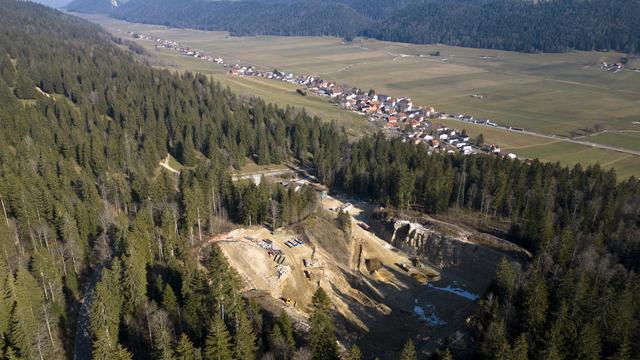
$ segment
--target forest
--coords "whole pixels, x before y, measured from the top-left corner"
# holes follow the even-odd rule
[[[435,0],[403,1],[381,0],[372,1],[348,0],[315,1],[309,0],[244,0],[240,1],[170,0],[130,0],[117,7],[112,7],[109,0],[74,0],[66,8],[72,11],[105,13],[128,21],[207,30],[225,30],[236,36],[259,35],[288,35],[292,36],[321,35],[339,36],[349,40],[359,35],[384,40],[424,44],[445,44],[458,46],[528,52],[564,52],[572,50],[599,51],[615,50],[632,54],[640,51],[640,2],[624,0],[564,0],[542,1],[484,0]]]
[[[322,183],[337,191],[401,210],[418,210],[437,215],[454,210],[476,214],[497,225],[511,240],[531,250],[535,256],[528,265],[503,261],[471,324],[477,338],[476,357],[482,359],[634,359],[640,352],[638,324],[640,317],[640,181],[635,177],[618,183],[615,173],[595,167],[570,169],[537,161],[523,162],[487,156],[428,155],[425,148],[374,134],[351,143],[341,128],[292,108],[281,108],[254,98],[242,98],[202,75],[153,69],[119,40],[86,21],[29,2],[0,0],[0,259],[0,356],[7,359],[223,359],[338,359],[330,300],[321,289],[314,296],[309,335],[296,334],[287,314],[270,314],[240,293],[241,281],[217,247],[202,248],[203,238],[249,222],[278,227],[297,222],[313,211],[317,200],[311,188],[297,193],[266,182],[256,185],[231,181],[230,170],[246,163],[273,164],[295,161],[311,168]],[[179,177],[159,168],[158,164],[169,153],[185,166]],[[342,358],[353,359],[367,358],[367,350],[352,346]],[[405,360],[418,358],[410,339],[398,358]],[[445,349],[431,356],[435,359],[457,356]]]

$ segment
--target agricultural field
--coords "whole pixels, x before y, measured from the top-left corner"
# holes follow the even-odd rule
[[[126,31],[135,31],[179,42],[231,62],[254,66],[263,70],[277,69],[298,74],[314,74],[323,78],[393,96],[410,96],[416,104],[433,106],[440,111],[464,113],[544,134],[563,136],[580,136],[586,129],[600,127],[612,130],[640,130],[634,122],[640,120],[640,72],[626,70],[615,73],[601,71],[598,63],[615,61],[625,55],[616,53],[576,52],[561,54],[528,54],[437,45],[417,45],[361,39],[347,44],[335,37],[279,37],[275,36],[231,37],[226,33],[184,29],[175,29],[157,25],[136,24],[94,15],[81,15],[117,35],[126,38]],[[322,97],[297,95],[295,85],[259,78],[227,76],[222,66],[183,56],[169,50],[157,50],[149,41],[138,41],[142,46],[165,67],[179,71],[189,70],[207,74],[241,94],[260,97],[283,106],[290,105],[304,108],[309,113],[345,126],[353,138],[375,128],[357,114],[339,109]],[[483,133],[486,140],[520,156],[559,162],[566,165],[600,163],[604,166],[615,168],[621,178],[640,174],[640,157],[622,153],[495,129],[450,121],[458,128],[466,127],[470,134]],[[640,146],[630,133],[610,132],[590,137],[592,142],[635,150]]]
[[[275,36],[231,37],[226,33],[183,29],[171,29],[161,26],[133,24],[94,16],[90,17],[110,30],[131,31],[142,31],[148,34],[171,39],[204,51],[224,57],[226,61],[253,65],[263,69],[276,69],[298,73],[313,74],[363,88],[374,88],[379,92],[394,96],[411,96],[416,103],[434,106],[447,112],[461,112],[542,133],[564,135],[600,124],[612,129],[640,129],[633,121],[640,121],[640,108],[634,106],[640,98],[640,71],[626,70],[615,73],[600,71],[599,64],[603,61],[611,62],[619,60],[625,54],[593,52],[574,52],[562,54],[530,54],[435,45],[417,45],[364,39],[346,43],[335,37],[279,37]],[[440,56],[429,56],[438,52]],[[470,95],[481,95],[482,99]]]
[[[596,143],[600,144],[623,147],[629,149],[633,150],[640,151],[640,131],[636,132],[619,132],[615,133],[611,132],[607,132],[595,135],[590,136],[589,140]]]
[[[543,161],[556,162],[566,166],[573,166],[578,162],[584,166],[599,164],[605,168],[613,168],[620,179],[625,179],[640,174],[640,157],[611,150],[603,149],[557,140],[532,136],[481,125],[464,123],[453,120],[437,120],[443,125],[459,129],[465,129],[470,136],[483,135],[487,144],[498,144],[503,151],[515,153],[520,157],[533,159],[537,158]],[[591,141],[607,145],[622,146],[614,141],[610,143],[596,141],[596,137],[592,136]],[[640,146],[640,135],[637,140]]]

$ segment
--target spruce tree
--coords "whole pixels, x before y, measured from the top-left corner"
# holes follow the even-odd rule
[[[410,338],[405,344],[401,352],[400,356],[400,360],[417,360],[417,356],[415,348],[413,341]]]
[[[334,360],[338,359],[336,340],[330,309],[331,305],[330,299],[326,293],[322,288],[318,288],[312,298],[312,313],[310,319],[310,332],[309,332],[311,348],[314,360]]]
[[[362,354],[358,346],[357,345],[353,345],[349,351],[349,352],[345,360],[361,360],[362,356]]]
[[[183,333],[180,337],[176,346],[175,352],[176,360],[200,360],[199,351],[195,347],[187,335]]]
[[[173,289],[170,284],[166,284],[164,290],[162,294],[162,305],[164,309],[168,312],[171,317],[173,321],[177,323],[179,320],[179,307],[178,300]]]
[[[235,360],[255,360],[256,356],[255,352],[256,350],[256,338],[253,332],[252,325],[244,311],[238,311],[238,327],[234,339],[234,347],[233,351]]]
[[[514,292],[515,282],[516,278],[516,274],[510,262],[505,258],[507,257],[502,257],[497,267],[494,281],[498,289],[499,293],[505,297],[505,299],[509,299],[513,296]]]
[[[290,319],[286,312],[282,310],[277,320],[277,325],[280,329],[283,337],[284,343],[284,350],[287,354],[287,358],[292,359],[296,349],[296,345],[293,332],[293,327]]]
[[[510,353],[509,360],[528,360],[528,342],[525,334],[521,334],[516,340]]]
[[[205,341],[204,356],[205,360],[229,360],[233,359],[231,347],[230,336],[226,326],[220,315],[219,314],[214,316],[214,318],[210,326],[208,334]]]
[[[17,77],[16,81],[16,85],[14,89],[15,96],[20,99],[36,99],[36,93],[33,82],[24,74],[20,73]]]
[[[270,348],[274,355],[277,360],[284,360],[288,359],[288,353],[286,350],[286,343],[280,327],[275,323],[269,335],[269,340]]]
[[[8,55],[0,56],[0,75],[7,85],[11,87],[15,86],[16,78],[16,71]]]

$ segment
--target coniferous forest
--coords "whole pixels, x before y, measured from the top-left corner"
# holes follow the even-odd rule
[[[269,314],[240,293],[240,279],[216,247],[199,250],[205,236],[225,231],[234,224],[269,224],[276,227],[297,222],[315,209],[316,195],[311,189],[296,192],[263,182],[259,185],[232,182],[228,170],[241,167],[248,159],[262,165],[295,161],[308,166],[331,190],[358,196],[388,207],[444,214],[454,209],[474,213],[501,228],[507,237],[534,253],[529,264],[500,262],[496,277],[471,324],[476,334],[475,358],[484,359],[635,359],[640,353],[640,278],[640,181],[636,178],[618,181],[614,172],[595,167],[571,169],[539,161],[524,162],[485,156],[428,155],[425,148],[375,134],[350,143],[341,128],[291,108],[280,108],[257,99],[242,98],[201,75],[157,70],[142,62],[126,45],[90,23],[32,3],[0,0],[0,323],[0,351],[3,359],[256,359],[265,356],[277,359],[338,359],[330,300],[321,289],[314,296],[309,335],[295,334],[287,314]],[[178,177],[158,166],[169,153],[185,166]],[[352,348],[346,359],[367,358],[367,349]],[[410,341],[400,356],[404,359],[417,358]],[[433,358],[448,358],[451,354],[444,350]]]
[[[507,0],[338,0],[324,1],[302,0],[252,0],[230,1],[185,0],[137,0],[119,1],[120,5],[114,8],[108,0],[75,0],[66,7],[72,11],[105,13],[128,21],[168,25],[166,26],[230,31],[232,35],[330,35],[343,37],[348,40],[359,35],[384,40],[424,44],[442,44],[525,52],[563,52],[573,50],[599,51],[614,50],[630,53],[640,52],[640,2],[625,0],[564,0],[542,1]]]

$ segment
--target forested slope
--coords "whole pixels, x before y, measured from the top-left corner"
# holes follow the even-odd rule
[[[250,0],[232,1],[178,0],[133,0],[108,10],[108,0],[75,0],[66,7],[72,11],[108,13],[115,17],[135,22],[152,23],[171,26],[230,31],[234,35],[335,35],[349,39],[360,35],[385,40],[428,44],[439,43],[462,46],[529,52],[562,52],[572,50],[615,50],[631,53],[640,52],[640,3],[636,1],[618,0],[565,0],[543,1],[484,0],[434,0],[402,1],[380,0],[373,1],[351,0],[314,1],[308,0]]]
[[[200,75],[178,75],[150,68],[99,28],[80,20],[30,3],[0,0],[0,283],[0,343],[5,359],[70,358],[79,344],[75,343],[82,300],[87,301],[89,346],[94,359],[193,359],[200,351],[205,359],[251,359],[266,352],[278,359],[290,359],[296,347],[308,345],[317,359],[336,359],[327,299],[321,292],[317,295],[309,340],[294,339],[286,316],[274,321],[240,296],[238,278],[217,250],[197,252],[202,236],[223,231],[230,222],[279,226],[298,221],[314,208],[315,195],[310,189],[298,193],[264,182],[259,186],[231,182],[228,171],[250,158],[261,165],[295,159],[311,167],[321,181],[337,191],[360,196],[388,207],[446,213],[453,208],[478,216],[535,253],[530,265],[502,263],[494,285],[473,322],[479,342],[476,353],[482,358],[554,359],[597,358],[630,359],[639,354],[640,280],[640,182],[634,178],[618,183],[615,174],[596,167],[567,169],[555,164],[515,161],[487,156],[428,155],[426,148],[374,135],[349,145],[342,130],[292,109],[280,109],[256,99],[242,99]],[[169,152],[185,166],[179,178],[157,165]]]
[[[86,349],[88,345],[76,342],[77,320],[82,299],[93,288],[89,304],[89,350],[95,359],[195,358],[187,354],[202,348],[204,353],[225,349],[237,359],[250,359],[256,352],[270,349],[259,337],[264,334],[259,308],[247,306],[238,292],[239,282],[218,251],[196,253],[202,234],[217,232],[229,221],[261,223],[275,206],[279,217],[269,220],[277,226],[298,220],[315,201],[313,191],[287,192],[281,187],[234,186],[227,173],[229,166],[240,166],[248,156],[258,163],[282,162],[302,143],[298,138],[314,138],[302,152],[345,140],[343,135],[328,124],[254,100],[242,100],[199,75],[176,76],[137,62],[127,50],[120,50],[107,34],[87,22],[30,3],[0,0],[0,198],[2,209],[0,216],[0,349],[5,359],[61,359],[73,356],[74,349]],[[188,167],[179,178],[157,166],[169,151]],[[197,259],[201,259],[207,270],[199,270]]]

